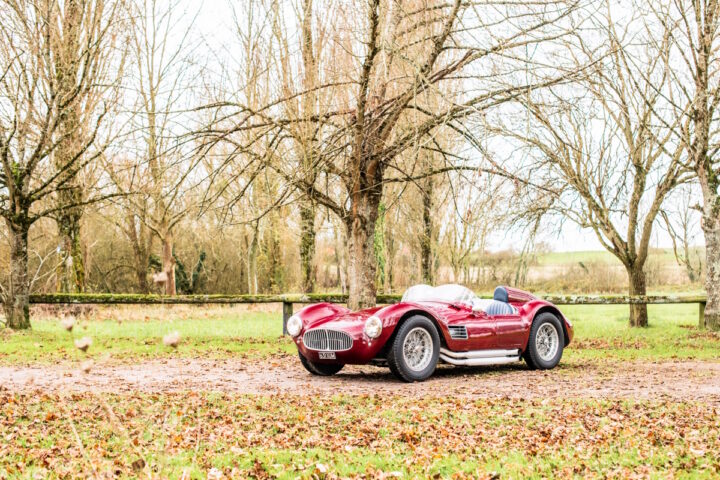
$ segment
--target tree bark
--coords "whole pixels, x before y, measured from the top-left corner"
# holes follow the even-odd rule
[[[432,204],[433,182],[432,177],[428,177],[424,191],[422,193],[423,215],[423,231],[420,244],[421,256],[421,270],[423,283],[433,285],[434,281],[433,255],[432,246],[433,233]]]
[[[83,293],[85,284],[85,264],[81,246],[80,234],[83,211],[79,205],[83,198],[81,182],[77,177],[82,172],[74,172],[70,166],[76,163],[75,159],[85,144],[83,137],[83,127],[80,102],[75,102],[60,111],[59,118],[59,130],[63,139],[54,151],[54,162],[59,174],[64,181],[63,188],[57,191],[57,201],[60,208],[57,222],[60,240],[60,251],[61,261],[58,266],[57,288],[59,292],[74,293]],[[63,42],[57,55],[56,76],[56,84],[60,98],[71,96],[75,90],[80,62],[77,56],[81,50],[79,29],[81,25],[82,6],[77,0],[68,0],[65,6],[65,18],[63,22]]]
[[[259,224],[257,220],[253,226],[252,236],[249,247],[247,263],[248,281],[248,294],[257,294],[258,289],[257,266],[257,254],[259,239]]]
[[[134,268],[136,276],[138,289],[141,293],[147,294],[150,293],[150,286],[148,282],[148,272],[150,253],[152,250],[154,236],[148,230],[144,223],[144,220],[136,221],[136,217],[132,214],[128,214],[126,218],[127,227],[124,229],[130,240],[133,249],[134,261]]]
[[[642,266],[632,265],[634,266],[627,267],[629,283],[629,294],[634,295],[643,296],[647,294],[646,285],[646,275]],[[631,327],[647,327],[648,323],[647,304],[630,304],[630,314],[629,323]]]
[[[720,219],[716,218],[703,218],[703,227],[705,240],[706,260],[706,269],[705,286],[707,294],[707,302],[705,307],[704,316],[704,327],[716,331],[720,330]]]
[[[387,258],[386,261],[386,282],[384,287],[385,293],[392,293],[394,282],[394,268],[396,253],[396,246],[394,236],[393,223],[386,221],[384,225],[386,230],[384,237],[385,238]]]
[[[173,254],[173,236],[172,232],[168,231],[163,235],[162,242],[162,258],[163,270],[167,277],[165,284],[165,295],[176,295],[175,270],[175,260]]]
[[[11,239],[11,249],[10,256],[11,264],[10,281],[3,305],[7,326],[13,329],[27,329],[31,327],[29,319],[29,289],[30,291],[28,268],[28,237],[29,225],[16,225],[8,221]]]
[[[304,293],[312,293],[315,288],[316,274],[314,260],[316,250],[315,241],[315,211],[312,202],[309,198],[304,198],[300,205],[301,232],[300,241],[300,253],[301,263],[302,283],[301,288]]]
[[[362,205],[355,204],[355,215],[351,215],[346,224],[348,243],[348,307],[352,310],[358,310],[374,306],[376,302],[376,288],[377,260],[374,250],[374,235],[379,203],[379,197],[375,201],[365,194]]]
[[[82,249],[81,240],[80,223],[82,212],[80,208],[76,207],[61,211],[58,226],[61,247],[60,252],[61,260],[58,265],[57,291],[67,293],[80,293],[84,292],[85,280],[85,261]],[[68,203],[72,201],[79,202],[79,197],[75,200],[65,199]]]

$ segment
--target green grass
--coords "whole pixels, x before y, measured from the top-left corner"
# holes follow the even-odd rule
[[[566,359],[642,359],[647,360],[676,358],[685,359],[720,359],[720,334],[698,329],[698,304],[680,305],[648,305],[649,322],[650,326],[646,328],[632,328],[628,326],[628,305],[615,305],[561,306],[561,310],[573,324],[575,329],[575,342],[567,351]]]
[[[411,478],[538,478],[599,477],[716,478],[720,471],[717,455],[720,441],[715,408],[706,404],[583,400],[547,402],[520,400],[475,400],[444,398],[412,398],[373,396],[339,396],[320,398],[288,395],[263,397],[190,393],[163,395],[75,395],[71,397],[0,395],[0,424],[8,427],[0,461],[0,477],[32,478],[37,473],[51,476],[87,474],[92,464],[99,476],[144,476],[131,465],[142,457],[155,478],[205,478],[212,468],[222,471],[227,478],[323,478],[326,473],[343,477],[365,474],[371,478],[382,477],[381,472]],[[76,428],[85,453],[79,449],[71,429]]]
[[[109,359],[124,360],[173,356],[222,358],[242,356],[259,357],[294,352],[294,344],[286,337],[281,337],[280,312],[246,312],[229,309],[212,309],[209,313],[201,309],[187,309],[178,314],[169,309],[168,315],[138,315],[142,308],[136,307],[135,312],[125,309],[106,312],[99,319],[81,320],[71,333],[64,330],[57,319],[47,317],[33,320],[33,330],[25,332],[0,331],[0,364],[50,362],[78,359],[80,354],[73,344],[74,339],[89,335],[93,342],[89,352],[96,360]],[[628,328],[628,306],[621,305],[601,306],[565,306],[560,308],[575,326],[575,340],[564,356],[566,361],[594,359],[636,359],[647,360],[676,358],[720,360],[720,335],[697,329],[698,305],[649,305],[650,328]],[[162,344],[162,336],[175,331],[181,335],[181,341],[176,351]]]
[[[294,346],[288,339],[281,337],[282,327],[279,314],[263,312],[245,312],[214,310],[203,318],[202,308],[198,308],[179,316],[170,311],[167,319],[158,316],[139,319],[124,319],[127,309],[121,310],[110,318],[80,320],[71,333],[64,330],[58,319],[48,317],[32,320],[32,331],[20,332],[0,330],[0,362],[7,363],[23,362],[27,363],[77,359],[80,352],[74,347],[74,340],[86,336],[93,340],[89,353],[97,358],[107,357],[114,359],[155,358],[166,356],[171,353],[183,356],[223,357],[236,355],[263,356],[291,351]],[[162,343],[162,337],[171,332],[178,332],[182,340],[175,351]]]

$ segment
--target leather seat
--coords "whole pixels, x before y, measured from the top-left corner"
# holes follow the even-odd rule
[[[485,312],[489,315],[507,315],[515,313],[515,309],[510,304],[506,303],[496,300],[492,300],[489,305],[485,308]]]
[[[509,299],[507,290],[503,287],[499,285],[494,292],[493,299],[484,310],[489,315],[507,315],[516,313],[515,308],[509,304]]]

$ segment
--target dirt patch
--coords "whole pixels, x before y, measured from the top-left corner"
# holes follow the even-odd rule
[[[522,363],[500,367],[461,368],[446,366],[439,367],[434,376],[422,383],[406,384],[395,379],[386,368],[367,366],[346,366],[338,375],[331,377],[316,377],[307,373],[293,355],[267,361],[175,359],[124,364],[95,364],[87,374],[78,366],[66,365],[35,367],[0,366],[0,388],[12,392],[66,392],[155,393],[186,391],[213,391],[246,394],[274,394],[278,393],[331,395],[339,393],[358,395],[391,394],[406,396],[458,396],[476,398],[616,398],[686,401],[699,400],[720,404],[720,363],[692,361],[661,362],[657,363],[636,362],[596,365],[570,364],[548,371],[530,371]]]

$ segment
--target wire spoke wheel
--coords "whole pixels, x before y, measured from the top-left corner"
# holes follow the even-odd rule
[[[538,329],[535,340],[536,351],[542,360],[549,361],[555,357],[559,347],[559,335],[555,326],[550,323],[545,323]]]
[[[429,332],[425,329],[421,327],[416,327],[407,334],[403,343],[403,356],[406,364],[412,371],[422,371],[429,365],[433,355],[434,347],[433,340]]]

